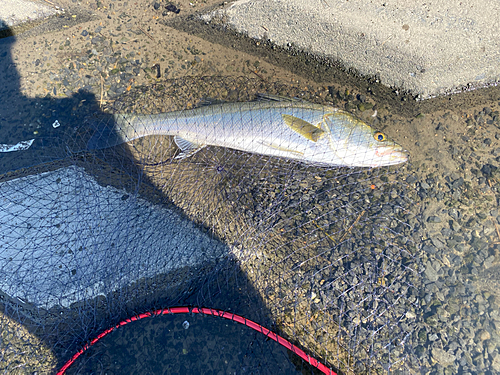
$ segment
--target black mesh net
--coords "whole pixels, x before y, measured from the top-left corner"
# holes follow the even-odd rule
[[[417,307],[421,267],[415,258],[408,209],[411,202],[404,165],[374,168],[321,167],[286,159],[209,146],[186,159],[175,159],[177,148],[170,136],[151,136],[97,151],[84,151],[88,141],[100,128],[113,126],[111,113],[149,114],[197,107],[203,100],[241,102],[255,100],[257,93],[278,94],[323,103],[324,98],[307,96],[307,89],[246,79],[225,79],[214,77],[170,81],[126,93],[101,107],[82,94],[75,95],[69,110],[52,113],[47,125],[57,119],[63,125],[57,137],[40,138],[22,155],[4,154],[0,179],[1,271],[1,370],[5,373],[53,372],[99,332],[135,314],[159,308],[178,306],[209,307],[234,312],[271,329],[340,373],[366,373],[419,367],[411,342],[416,339],[414,314]],[[253,348],[245,353],[244,367],[251,373],[280,364],[284,354],[272,354],[256,368],[256,352],[275,353],[252,335]],[[98,364],[109,347],[98,349],[75,363],[67,373],[100,372]],[[51,109],[55,106],[47,99],[40,104]]]

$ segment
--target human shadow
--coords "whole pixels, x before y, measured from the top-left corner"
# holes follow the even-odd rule
[[[0,153],[0,181],[6,183],[0,190],[6,208],[1,218],[10,234],[4,244],[0,267],[9,283],[1,293],[0,310],[32,333],[55,354],[57,366],[61,365],[98,333],[137,313],[178,305],[187,305],[231,310],[272,327],[271,316],[261,296],[240,266],[226,243],[201,223],[190,225],[190,220],[172,199],[156,186],[157,182],[144,172],[144,164],[139,162],[126,145],[107,149],[103,137],[112,140],[117,136],[112,115],[102,111],[94,94],[81,90],[63,98],[55,98],[53,94],[40,98],[30,98],[23,94],[15,57],[10,52],[17,37],[10,35],[0,40],[0,143],[11,146],[33,140],[28,148]],[[89,150],[89,141],[97,134],[101,139],[99,150]],[[41,192],[38,182],[43,174],[45,181]],[[155,207],[147,207],[143,201],[153,202]],[[33,339],[32,345],[35,349],[39,342]],[[62,170],[66,175],[54,175]],[[93,178],[100,186],[90,183]],[[38,179],[25,180],[32,175]],[[22,240],[24,245],[14,245]]]
[[[2,87],[0,94],[0,143],[10,145],[33,140],[30,148],[19,151],[5,152],[0,153],[0,173],[10,172],[66,158],[72,150],[85,149],[84,138],[74,136],[77,132],[81,132],[86,127],[90,130],[90,114],[99,112],[99,107],[93,94],[82,91],[76,93],[67,98],[57,99],[48,95],[42,98],[31,98],[23,95],[16,61],[11,54],[10,50],[16,41],[16,36],[11,36],[0,39],[0,80]],[[44,62],[33,62],[38,65]]]

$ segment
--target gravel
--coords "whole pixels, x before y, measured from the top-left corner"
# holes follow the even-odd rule
[[[485,272],[498,264],[498,247],[493,240],[497,232],[492,220],[499,216],[478,189],[483,184],[490,188],[487,194],[496,192],[496,181],[483,182],[484,172],[474,174],[469,167],[440,175],[409,166],[408,170],[389,170],[368,172],[311,170],[292,164],[276,165],[269,170],[293,170],[294,177],[286,185],[286,195],[275,200],[284,183],[282,174],[272,176],[271,171],[252,181],[232,175],[238,182],[231,190],[234,200],[250,207],[244,214],[247,225],[261,228],[258,237],[267,239],[258,246],[246,244],[263,255],[266,260],[249,265],[244,257],[240,259],[250,272],[266,276],[266,280],[255,279],[270,300],[277,295],[281,296],[279,304],[269,306],[283,321],[285,331],[294,316],[328,311],[328,320],[316,317],[314,326],[307,324],[301,327],[310,334],[294,336],[301,344],[314,350],[337,351],[335,338],[315,329],[316,325],[343,337],[352,337],[355,331],[360,343],[347,352],[357,358],[359,366],[365,368],[419,368],[425,373],[476,373],[492,367],[494,356],[500,349],[496,328],[499,324],[497,299],[481,283]],[[327,233],[341,238],[345,228],[338,218],[353,222],[364,211],[363,218],[352,229],[342,244],[332,243]],[[388,350],[384,343],[404,343],[404,350]],[[223,168],[238,170],[238,163],[229,158]],[[374,182],[377,190],[362,189],[366,181]],[[315,241],[309,245],[298,245],[296,238]],[[254,165],[250,160],[237,155],[239,163]],[[279,311],[284,306],[290,306],[283,316]],[[273,239],[275,231],[282,233],[278,239]],[[273,284],[275,279],[283,279],[281,285]],[[371,341],[373,332],[377,332],[376,342]],[[450,157],[461,158],[459,152]],[[422,213],[420,206],[428,207]]]
[[[408,369],[425,373],[461,374],[500,371],[500,291],[499,262],[498,168],[500,160],[499,105],[492,103],[464,116],[437,113],[418,118],[396,120],[414,129],[424,120],[432,131],[431,140],[437,132],[450,139],[436,148],[445,155],[442,169],[434,167],[438,160],[428,161],[439,153],[421,140],[415,150],[423,153],[405,166],[373,170],[325,169],[209,148],[180,164],[165,162],[166,150],[152,143],[134,144],[129,156],[142,156],[151,166],[144,166],[144,176],[183,211],[183,215],[213,231],[217,237],[234,245],[235,263],[244,270],[265,301],[276,326],[311,352],[324,353],[322,358],[347,370],[351,355],[359,371]],[[70,96],[83,90],[104,98],[103,113],[128,112],[150,113],[197,105],[203,98],[239,101],[251,100],[260,92],[305,98],[318,102],[332,102],[391,130],[391,114],[374,114],[365,104],[374,100],[369,94],[346,94],[330,87],[311,87],[259,79],[214,77],[165,79],[166,63],[160,64],[161,79],[148,86],[136,84],[137,76],[155,79],[157,72],[150,57],[122,48],[128,41],[101,35],[106,30],[99,26],[78,32],[86,41],[82,53],[64,65],[52,69],[45,87],[51,94]],[[89,156],[85,161],[97,171],[102,164],[126,165],[118,149]],[[177,13],[179,8],[158,2],[150,5],[158,12]],[[71,136],[82,139],[95,129],[84,127]],[[203,57],[189,52],[190,64],[198,65]],[[64,42],[57,46],[58,51],[70,51],[73,44]],[[120,188],[120,177],[105,182]],[[34,59],[33,66],[44,67],[44,60]],[[348,353],[337,362],[340,347]],[[206,202],[214,202],[224,215]],[[167,187],[163,181],[166,175],[171,179]],[[184,70],[177,64],[172,70]]]

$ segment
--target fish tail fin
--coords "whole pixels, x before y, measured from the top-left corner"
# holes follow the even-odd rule
[[[145,135],[145,127],[141,118],[141,116],[130,114],[116,114],[111,117],[109,122],[99,124],[94,133],[87,143],[87,150],[98,150],[116,146],[123,143],[131,141]]]

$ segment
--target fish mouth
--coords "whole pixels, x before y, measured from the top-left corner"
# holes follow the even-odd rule
[[[391,159],[396,160],[400,163],[406,162],[408,159],[409,155],[407,150],[402,149],[399,151],[395,151],[390,154]]]
[[[383,158],[387,161],[387,165],[399,164],[407,161],[409,156],[408,151],[404,149],[400,146],[396,147],[392,146],[386,147],[381,147],[376,150],[376,155]]]

